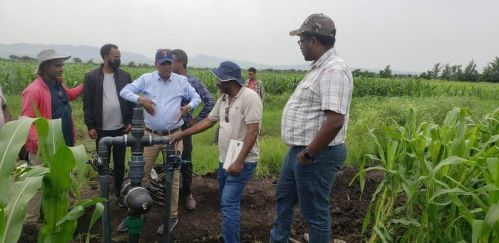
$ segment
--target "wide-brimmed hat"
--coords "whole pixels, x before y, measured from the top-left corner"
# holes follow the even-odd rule
[[[244,87],[244,79],[242,78],[241,69],[236,63],[229,61],[225,61],[220,64],[218,68],[212,70],[211,72],[213,73],[216,78],[223,82],[234,80],[239,84]]]
[[[321,14],[313,14],[308,17],[307,18],[300,27],[299,29],[294,30],[289,33],[292,36],[299,35],[305,32],[314,33],[319,35],[326,36],[335,37],[336,31],[335,25],[332,19],[324,14],[320,13]]]
[[[46,49],[48,50],[43,50],[37,54],[38,64],[36,71],[37,74],[41,73],[40,72],[40,68],[43,63],[48,61],[57,59],[61,59],[64,61],[65,61],[71,58],[71,56],[63,55],[56,52],[55,50],[51,49]]]

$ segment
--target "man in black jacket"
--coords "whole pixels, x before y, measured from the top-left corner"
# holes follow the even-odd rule
[[[120,52],[117,46],[113,44],[107,44],[101,47],[100,53],[104,63],[98,68],[86,73],[84,81],[83,106],[84,112],[84,120],[87,127],[89,137],[96,140],[96,147],[98,150],[98,144],[100,139],[107,136],[113,137],[122,135],[128,133],[131,129],[131,123],[134,104],[122,98],[119,94],[122,88],[132,81],[129,73],[119,68],[120,64]],[[113,146],[112,150],[112,154],[114,166],[114,177],[115,195],[118,202],[121,186],[123,182],[125,169],[124,167],[126,147],[122,146]]]

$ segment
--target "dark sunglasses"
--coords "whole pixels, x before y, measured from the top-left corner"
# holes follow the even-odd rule
[[[229,111],[229,108],[231,107],[226,107],[225,110],[225,122],[229,123],[229,115],[228,117],[229,113],[228,115]]]

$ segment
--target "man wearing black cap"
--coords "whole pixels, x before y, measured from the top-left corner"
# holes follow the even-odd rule
[[[277,213],[270,237],[270,242],[288,242],[293,218],[294,207],[299,204],[301,215],[309,228],[309,242],[320,243],[329,243],[331,235],[330,200],[330,193],[336,173],[341,167],[346,157],[346,149],[345,142],[353,84],[351,71],[344,61],[338,57],[334,48],[336,29],[333,20],[324,14],[312,14],[304,22],[298,30],[291,31],[290,35],[300,37],[298,43],[306,61],[312,61],[311,68],[304,79],[300,82],[284,108],[281,123],[281,135],[283,140],[290,148],[285,158],[276,193],[277,203]]]
[[[155,60],[155,64],[157,71],[145,74],[123,88],[120,93],[123,98],[132,102],[139,103],[145,108],[146,112],[144,116],[145,128],[145,135],[152,134],[152,136],[168,136],[181,129],[184,122],[182,118],[191,110],[195,108],[201,101],[200,97],[188,82],[186,77],[172,72],[173,55],[169,49],[159,49],[156,54]],[[147,181],[160,151],[166,157],[166,145],[155,145],[144,147],[144,153],[143,153],[145,164],[144,171],[145,175],[143,181]],[[172,197],[170,227],[170,232],[178,222],[177,215],[179,192],[179,172],[177,168],[174,173],[172,189]],[[182,153],[182,141],[178,141],[175,147],[177,153]],[[127,228],[123,226],[124,220],[117,230],[123,231]],[[158,229],[158,233],[163,234],[163,223]],[[181,106],[182,100],[189,100],[188,104]],[[138,94],[144,94],[140,97]]]
[[[221,62],[219,67],[211,71],[217,79],[217,86],[222,94],[216,103],[213,109],[207,117],[186,130],[174,133],[171,137],[173,142],[180,141],[184,137],[204,131],[220,121],[220,128],[218,144],[219,150],[219,167],[218,174],[219,190],[221,198],[221,206],[223,215],[222,228],[224,242],[240,242],[239,228],[240,224],[240,202],[244,187],[254,172],[259,158],[259,147],[257,138],[262,119],[263,108],[261,100],[255,92],[244,86],[244,81],[242,77],[240,67],[231,61]]]

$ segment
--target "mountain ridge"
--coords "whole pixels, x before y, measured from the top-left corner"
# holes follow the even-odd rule
[[[66,55],[71,55],[73,59],[76,57],[82,59],[83,62],[90,60],[97,63],[101,61],[100,53],[100,48],[86,45],[51,44],[12,43],[14,44],[0,44],[0,57],[5,58],[9,58],[10,55],[15,55],[20,57],[25,56],[35,58],[38,52],[45,49],[54,49],[59,52]],[[238,60],[211,56],[202,54],[189,57],[189,67],[206,68],[214,68],[218,66],[221,61],[234,61],[244,69],[251,67],[254,67],[258,69],[266,69],[287,70],[291,69],[302,70],[307,70],[309,66],[308,64],[287,65],[274,65],[264,64],[242,60]],[[136,64],[154,64],[154,60],[142,54],[131,52],[121,51],[123,65],[132,62]]]

